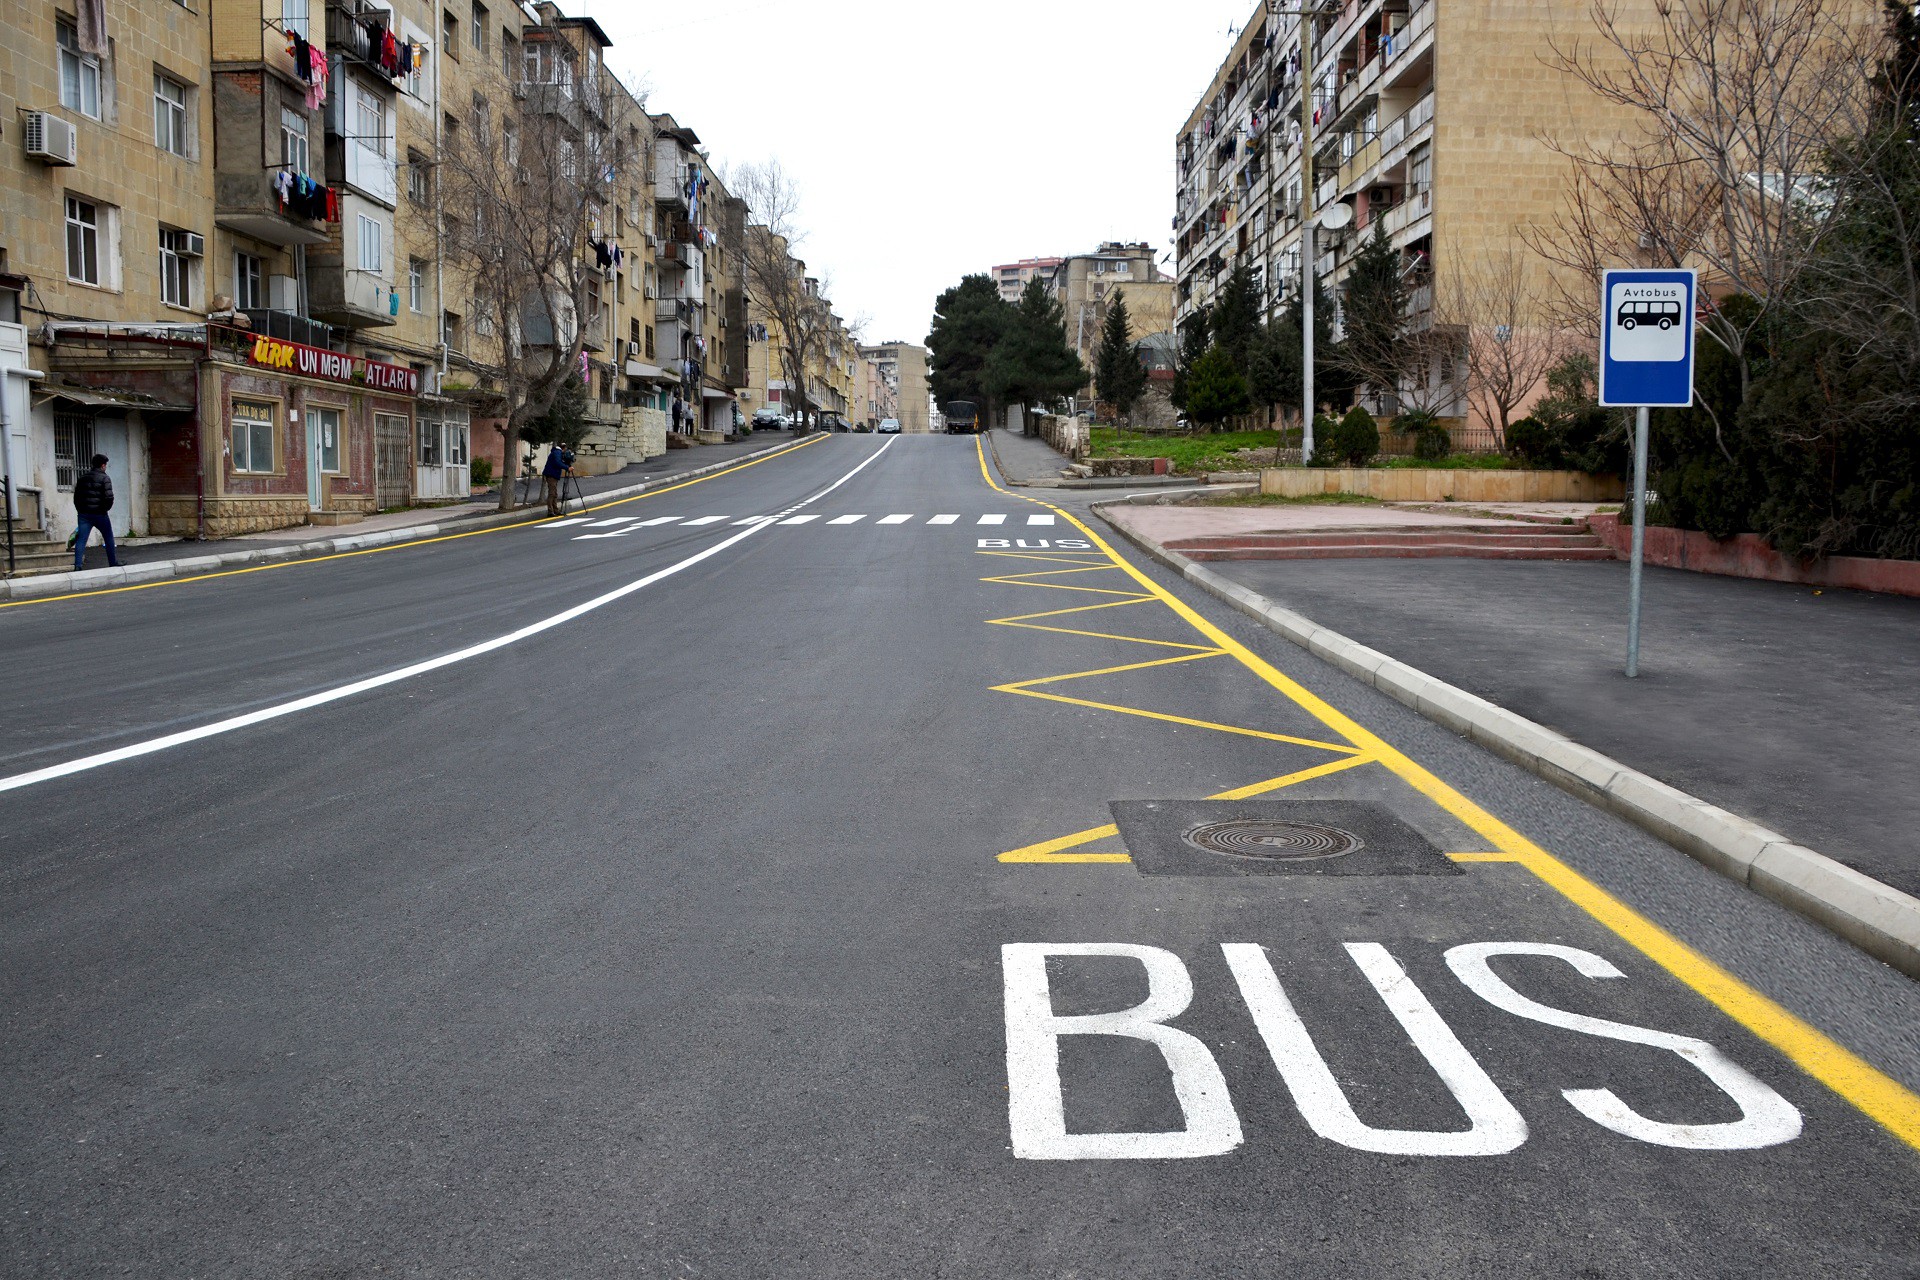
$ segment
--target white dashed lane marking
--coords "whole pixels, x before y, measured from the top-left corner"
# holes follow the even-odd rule
[[[590,523],[588,527],[597,528],[606,528],[616,526],[634,521],[638,517],[630,516],[621,516]]]
[[[930,518],[927,523],[930,525],[950,525],[955,523],[960,517],[955,514],[940,514]]]
[[[890,514],[877,522],[881,525],[896,525],[908,523],[913,518],[911,514]]]
[[[685,527],[702,526],[724,522],[728,518],[724,516],[705,516],[694,519],[685,522]]]
[[[981,516],[977,523],[981,525],[996,525],[1004,523],[1007,520],[1005,514],[987,514]]]
[[[1027,520],[1028,526],[1049,526],[1055,524],[1057,518],[1051,514],[1030,514]]]
[[[574,517],[572,518],[553,521],[537,526],[542,529],[560,529],[589,523],[588,517]]]
[[[860,514],[849,514],[836,517],[827,522],[831,525],[849,525],[857,523],[866,518],[864,513]]]
[[[802,514],[779,521],[783,525],[800,525],[814,521],[820,518],[817,514]]]
[[[643,519],[636,516],[619,516],[602,519],[580,516],[543,522],[530,527],[545,529],[581,528],[606,531],[574,534],[573,541],[624,537],[642,529],[666,527],[695,528],[729,523],[737,528],[764,524],[801,525],[823,521],[825,525],[848,527],[868,522],[878,526],[901,527],[919,523],[925,526],[953,526],[967,517],[956,513],[943,513],[922,517],[912,513],[893,513],[874,519],[867,513],[848,513],[828,518],[818,512],[789,516],[778,514],[736,518],[724,515],[707,515],[690,518],[671,514]],[[986,513],[977,517],[977,524],[985,526],[1003,525],[1019,519],[1004,513]],[[1058,518],[1051,514],[1026,515],[1025,524],[1029,526],[1054,526]]]

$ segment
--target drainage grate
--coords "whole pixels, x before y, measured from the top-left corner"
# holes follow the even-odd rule
[[[1462,872],[1418,831],[1381,806],[1365,801],[1302,798],[1293,800],[1223,801],[1115,801],[1110,805],[1122,837],[1140,874],[1183,876],[1333,875],[1342,876],[1457,875]]]

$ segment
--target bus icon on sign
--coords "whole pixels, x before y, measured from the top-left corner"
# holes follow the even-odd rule
[[[1621,304],[1616,315],[1616,321],[1623,329],[1631,331],[1642,325],[1654,325],[1663,330],[1669,330],[1681,322],[1683,315],[1681,304],[1678,300],[1631,300]]]

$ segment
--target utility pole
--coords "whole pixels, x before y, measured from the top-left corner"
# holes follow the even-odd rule
[[[1315,255],[1314,127],[1312,86],[1314,53],[1313,21],[1322,7],[1317,0],[1294,9],[1271,7],[1268,11],[1271,16],[1295,16],[1299,21],[1299,51],[1301,86],[1300,122],[1302,134],[1301,179],[1301,270],[1303,347],[1303,385],[1302,462],[1310,462],[1314,450],[1313,423],[1315,404]]]

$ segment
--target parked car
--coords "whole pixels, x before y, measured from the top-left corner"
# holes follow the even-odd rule
[[[943,409],[947,434],[972,434],[978,430],[977,405],[973,402],[961,400],[947,402]]]
[[[789,417],[780,410],[770,407],[762,407],[753,413],[752,426],[757,430],[786,430],[791,424]]]
[[[897,434],[901,432],[901,426],[898,420],[893,418],[886,418],[881,421],[878,429],[880,434]]]

